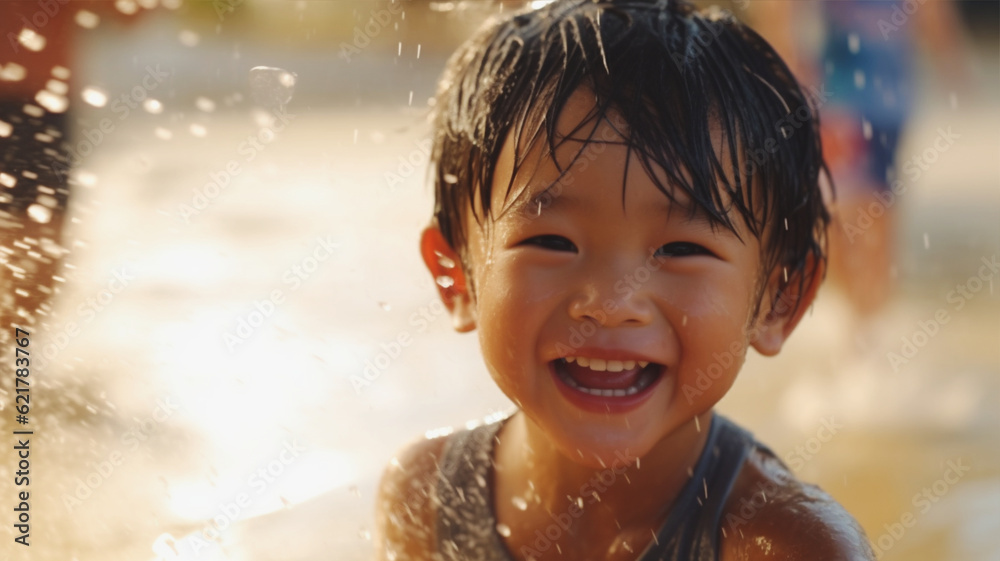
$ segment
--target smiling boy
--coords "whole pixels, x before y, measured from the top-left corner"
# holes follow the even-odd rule
[[[378,500],[376,548],[380,559],[527,560],[635,560],[870,559],[872,550],[855,520],[819,488],[799,482],[769,449],[712,409],[734,382],[750,345],[763,355],[777,354],[815,296],[823,272],[827,214],[818,183],[823,168],[814,109],[785,65],[755,33],[720,11],[699,13],[683,2],[559,0],[542,8],[491,21],[450,59],[436,98],[432,163],[436,197],[434,221],[421,237],[421,252],[459,332],[477,329],[485,363],[497,385],[519,407],[511,416],[409,445],[394,458],[382,479]],[[796,128],[782,126],[802,107],[811,116]]]

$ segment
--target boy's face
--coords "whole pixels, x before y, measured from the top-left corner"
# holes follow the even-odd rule
[[[748,336],[762,280],[760,242],[744,228],[738,237],[724,228],[712,230],[707,220],[693,219],[658,190],[633,153],[629,162],[623,209],[622,186],[627,149],[607,121],[601,123],[592,138],[611,142],[564,141],[555,155],[565,169],[582,146],[582,154],[540,207],[533,197],[555,181],[560,173],[542,145],[534,148],[514,180],[511,198],[525,188],[511,208],[504,198],[513,167],[513,141],[508,139],[497,164],[492,202],[494,218],[480,227],[468,212],[464,223],[469,240],[467,270],[476,289],[474,298],[468,290],[466,278],[448,303],[458,324],[477,325],[485,362],[497,384],[568,458],[598,467],[597,456],[610,466],[617,450],[641,457],[664,437],[713,406],[728,390],[743,362]],[[570,133],[592,107],[592,98],[578,91],[567,104],[557,125],[562,135]],[[600,360],[590,360],[589,366],[563,360],[569,357],[622,361],[601,372]],[[768,334],[773,320],[762,313],[754,332]],[[593,125],[588,124],[573,136],[583,138]],[[761,352],[778,352],[766,343]],[[769,303],[766,297],[760,308],[766,313]],[[638,361],[656,363],[641,369]]]

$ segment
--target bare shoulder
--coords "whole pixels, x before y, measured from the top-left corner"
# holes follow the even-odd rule
[[[720,521],[720,560],[725,561],[754,561],[759,559],[771,561],[795,560],[830,561],[871,561],[874,556],[864,531],[853,517],[835,500],[817,486],[801,482],[779,461],[765,451],[758,450],[751,454],[733,487]]]
[[[377,560],[382,561],[395,559],[421,561],[435,559],[435,511],[432,499],[437,478],[438,464],[448,436],[428,439],[421,437],[404,445],[390,461],[382,474],[376,500],[375,548]]]

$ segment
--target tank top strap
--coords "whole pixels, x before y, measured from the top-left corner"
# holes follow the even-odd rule
[[[444,446],[439,464],[439,477],[435,488],[437,561],[515,561],[498,533],[494,514],[492,478],[492,452],[496,434],[505,419],[453,433]],[[760,447],[751,434],[720,415],[714,413],[704,450],[691,471],[691,478],[678,495],[665,522],[656,534],[656,539],[637,557],[637,561],[717,561],[719,523],[728,497],[747,457],[756,447]]]
[[[718,414],[714,414],[705,447],[696,465],[692,468],[690,480],[682,489],[655,540],[638,560],[642,561],[717,561],[719,524],[730,492],[748,456],[758,444],[750,433]]]
[[[436,539],[439,558],[443,561],[513,561],[498,534],[494,514],[491,479],[493,442],[496,434],[505,419],[453,433],[444,446],[439,466],[439,478],[435,490],[437,494]]]

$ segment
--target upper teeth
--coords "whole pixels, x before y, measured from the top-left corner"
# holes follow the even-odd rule
[[[638,361],[630,360],[624,361],[582,357],[575,357],[569,356],[564,359],[569,363],[575,362],[581,366],[590,368],[595,371],[599,371],[620,372],[624,370],[630,370],[636,367],[637,363],[640,368],[644,368],[650,363],[647,361]]]

